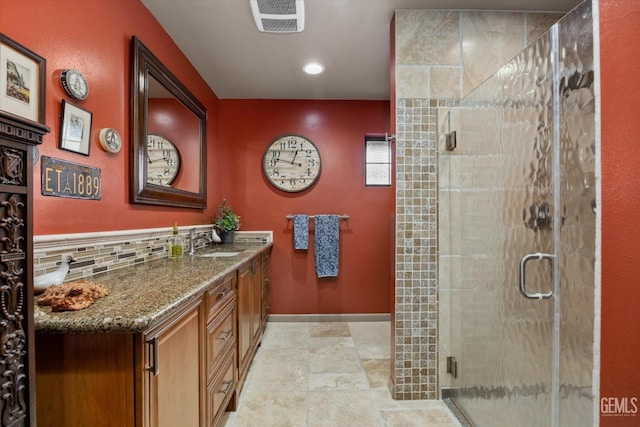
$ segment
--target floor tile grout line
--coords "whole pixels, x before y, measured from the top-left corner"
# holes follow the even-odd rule
[[[349,323],[350,332],[356,348],[356,352],[360,363],[360,366],[365,376],[367,382],[369,395],[373,406],[376,412],[377,417],[380,427],[384,427],[384,421],[380,410],[374,394],[374,390],[371,386],[363,361],[361,353],[359,350],[357,341],[353,335],[351,324]]]
[[[311,398],[312,392],[322,395],[323,392],[327,392],[338,391],[344,394],[350,392],[355,392],[359,393],[366,391],[375,413],[371,414],[377,419],[380,426],[384,426],[386,421],[403,420],[402,416],[395,418],[393,414],[408,413],[416,410],[424,412],[428,414],[430,410],[438,411],[441,415],[443,409],[447,414],[447,418],[452,422],[444,424],[437,423],[440,426],[459,426],[459,424],[455,424],[447,410],[446,405],[441,401],[442,405],[436,406],[403,406],[402,402],[398,400],[398,406],[392,405],[388,407],[384,407],[385,400],[376,400],[381,397],[380,390],[388,391],[387,387],[379,387],[373,388],[370,381],[365,368],[363,355],[374,354],[381,350],[376,348],[377,344],[367,345],[371,341],[369,335],[364,335],[365,338],[364,353],[361,351],[364,347],[359,347],[357,343],[363,344],[355,337],[359,334],[355,334],[350,322],[334,322],[337,323],[346,323],[353,346],[358,363],[358,375],[364,376],[365,383],[363,389],[357,388],[342,389],[338,388],[328,388],[329,384],[323,385],[321,382],[318,389],[311,390],[311,359],[312,327],[314,323],[322,323],[320,322],[305,322],[304,328],[299,329],[306,331],[306,341],[301,347],[291,347],[291,349],[298,348],[306,350],[306,365],[307,373],[305,386],[300,391],[305,391],[305,423],[306,427],[316,426],[321,419],[310,419],[313,415],[311,408]],[[266,358],[265,351],[268,355],[268,349],[288,350],[288,347],[272,346],[271,338],[278,338],[282,335],[287,335],[280,332],[274,334],[275,328],[270,328],[263,338],[264,344],[258,349],[260,352],[259,357],[264,359],[263,363],[257,364],[252,366],[252,372],[248,374],[244,390],[248,391],[251,386],[251,382],[256,379],[256,370],[266,368],[265,363],[271,363]],[[240,427],[248,424],[240,424],[243,418],[234,416],[230,418],[230,424],[223,424],[228,427]],[[281,392],[283,391],[267,387],[265,390],[261,390],[254,392],[259,394],[264,393]],[[244,405],[238,400],[238,412],[242,411]],[[253,421],[252,417],[247,420],[245,413],[244,423]],[[346,338],[343,336],[328,336],[332,338]],[[259,417],[262,415],[254,413],[253,417]],[[338,342],[337,347],[343,346]],[[263,421],[267,422],[268,418],[264,418]],[[365,394],[359,394],[364,398]],[[372,356],[374,360],[378,357]],[[246,397],[248,393],[243,393]],[[294,390],[285,390],[288,391],[296,391]],[[383,405],[382,409],[379,404]],[[256,361],[260,360],[256,357]]]

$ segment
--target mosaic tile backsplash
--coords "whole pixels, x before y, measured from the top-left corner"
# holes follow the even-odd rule
[[[70,281],[88,277],[102,272],[115,270],[161,258],[167,257],[167,240],[172,234],[172,227],[162,228],[105,232],[34,236],[34,275],[36,276],[54,271],[60,264],[63,256],[71,255],[77,260],[70,265],[70,270],[65,280]],[[235,235],[235,242],[267,242],[272,241],[272,233],[267,231],[237,231]],[[211,225],[199,225],[180,228],[180,235],[187,246],[189,230],[195,227],[197,235],[211,235]]]

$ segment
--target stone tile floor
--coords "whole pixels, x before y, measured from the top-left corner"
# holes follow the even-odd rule
[[[390,354],[390,322],[310,322],[306,323],[270,322],[249,372],[236,411],[225,414],[222,423],[224,427],[262,426],[267,427],[336,427],[340,426],[359,427],[459,427],[459,423],[442,401],[396,401],[391,398],[388,389]]]

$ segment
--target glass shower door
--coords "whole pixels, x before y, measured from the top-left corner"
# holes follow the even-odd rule
[[[457,378],[452,379],[453,396],[471,421],[480,426],[514,426],[545,426],[551,425],[552,410],[554,301],[551,297],[553,290],[554,224],[551,217],[554,193],[553,111],[551,51],[551,38],[548,33],[464,99],[459,107],[452,111],[452,128],[457,130],[458,147],[449,155],[449,210],[442,212],[450,221],[451,331],[451,349],[457,360]]]
[[[457,146],[454,151],[440,153],[442,166],[449,169],[440,185],[440,235],[441,283],[448,283],[450,322],[449,354],[457,359],[449,381],[451,396],[469,420],[478,426],[503,427],[591,426],[594,406],[592,387],[595,235],[595,108],[591,3],[585,2],[552,27],[551,31],[531,45],[447,113],[447,129],[457,131]]]

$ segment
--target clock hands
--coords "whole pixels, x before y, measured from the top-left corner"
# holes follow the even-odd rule
[[[148,158],[148,162],[151,163],[153,163],[159,161],[167,161],[171,159],[168,157],[161,157],[163,158],[154,159]]]
[[[293,158],[291,161],[278,158],[276,158],[276,161],[283,161],[297,166],[302,167],[302,163],[296,163],[295,160],[297,156],[299,150],[296,150]]]
[[[293,165],[300,166],[301,168],[302,164],[303,163],[296,163],[292,161],[285,160],[281,160],[284,161]],[[279,158],[278,161],[281,161]]]

